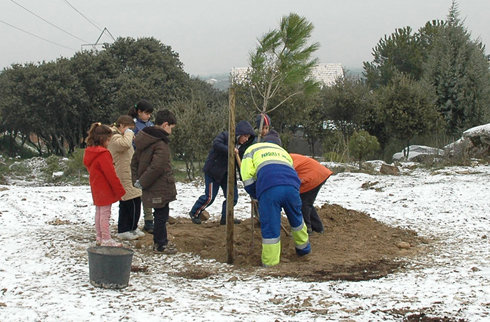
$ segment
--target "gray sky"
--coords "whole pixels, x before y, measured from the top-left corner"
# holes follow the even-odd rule
[[[243,67],[248,65],[249,53],[255,49],[259,37],[268,31],[277,27],[281,17],[293,12],[306,17],[315,27],[311,40],[320,43],[320,48],[316,55],[322,63],[339,63],[348,68],[362,67],[362,62],[372,60],[371,50],[385,34],[391,34],[396,28],[409,26],[416,31],[428,21],[434,19],[445,19],[452,0],[223,0],[25,0],[0,0],[0,37],[2,44],[0,54],[0,70],[14,63],[50,61],[60,57],[70,57],[85,44],[95,43],[105,26],[114,37],[154,37],[178,53],[186,71],[192,75],[204,75],[214,73],[228,73],[232,67]],[[465,25],[472,35],[472,39],[480,38],[488,47],[490,40],[490,0],[458,0],[460,17],[465,20]],[[16,27],[57,44],[50,43],[16,29]],[[112,42],[111,38],[105,33],[100,39],[104,42]],[[48,23],[53,24],[66,31],[61,31]],[[48,21],[43,21],[32,13]],[[31,11],[24,10],[20,5]]]

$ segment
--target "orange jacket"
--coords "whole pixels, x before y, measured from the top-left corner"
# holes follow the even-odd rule
[[[301,181],[300,193],[304,193],[313,189],[329,178],[332,173],[332,171],[315,160],[311,158],[298,154],[289,153],[293,160],[293,165]]]

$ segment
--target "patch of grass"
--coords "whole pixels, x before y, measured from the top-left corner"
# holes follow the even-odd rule
[[[187,173],[186,164],[184,161],[180,160],[172,160],[172,166],[174,174],[175,180],[178,182],[183,182],[187,183],[191,181],[188,177]],[[201,172],[202,164],[195,162],[194,164],[195,170],[195,174],[193,175],[197,176],[201,175]]]

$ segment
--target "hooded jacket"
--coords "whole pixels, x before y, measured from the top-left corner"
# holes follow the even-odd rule
[[[138,180],[143,189],[142,201],[144,207],[153,208],[162,208],[168,203],[176,199],[177,193],[171,163],[168,133],[158,126],[153,126],[142,129],[134,139],[134,143],[136,147],[131,163],[132,180],[133,184]]]
[[[204,166],[203,171],[217,182],[221,182],[225,177],[227,173],[228,165],[228,137],[229,135],[227,131],[224,131],[217,135],[213,141],[212,147],[209,153]],[[253,138],[255,135],[253,128],[249,122],[245,121],[240,121],[236,126],[235,132],[236,138],[242,135],[249,135]],[[250,138],[247,142],[251,142]],[[237,138],[235,142],[237,142]]]
[[[96,206],[105,206],[117,202],[125,194],[125,190],[122,185],[117,175],[113,164],[113,160],[109,150],[101,146],[90,146],[85,149],[83,161],[89,173],[89,179],[93,201]]]
[[[108,148],[112,156],[116,173],[120,180],[126,192],[126,193],[121,199],[125,201],[139,197],[143,194],[141,190],[133,186],[131,172],[131,160],[134,153],[133,145],[132,144],[134,136],[134,132],[130,130],[126,130],[125,133],[121,133],[116,127],[112,127],[111,129],[113,133]]]

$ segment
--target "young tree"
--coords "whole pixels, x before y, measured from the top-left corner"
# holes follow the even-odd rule
[[[361,169],[362,161],[365,160],[368,155],[374,153],[379,150],[380,146],[378,141],[376,137],[371,135],[365,130],[361,130],[359,131],[355,131],[351,137],[348,145],[350,152],[358,162],[359,166],[359,169]]]
[[[319,47],[319,43],[308,44],[313,28],[313,24],[297,14],[292,13],[287,16],[282,17],[279,28],[266,33],[259,41],[257,49],[250,57],[250,70],[247,76],[253,104],[258,111],[264,113],[271,112],[293,97],[302,94],[308,94],[318,89],[318,83],[311,78],[311,70],[319,61],[311,56]]]

